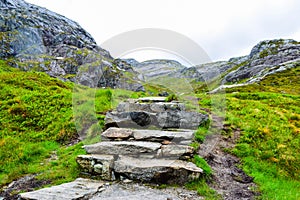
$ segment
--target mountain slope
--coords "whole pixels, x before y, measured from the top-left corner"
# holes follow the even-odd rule
[[[107,51],[98,46],[92,36],[75,22],[65,17],[35,5],[29,4],[22,0],[1,0],[0,5],[0,58],[7,60],[15,67],[25,71],[43,71],[53,77],[58,77],[62,80],[68,80],[91,87],[100,87],[123,88],[134,90],[143,90],[143,86],[141,85],[139,80],[126,76],[119,67],[119,62],[114,60]],[[131,68],[131,74],[137,74]]]

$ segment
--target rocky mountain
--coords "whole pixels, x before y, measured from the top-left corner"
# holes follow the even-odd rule
[[[129,77],[124,75],[124,71],[128,70],[134,72],[128,64],[124,69],[124,63],[122,64],[119,60],[115,60],[110,56],[109,52],[99,47],[91,35],[84,30],[79,24],[63,16],[38,6],[27,3],[23,0],[0,0],[0,58],[10,61],[12,65],[25,71],[32,70],[44,71],[51,76],[66,80],[70,80],[91,87],[104,87],[121,88],[133,90],[143,90],[143,87],[136,78],[133,80]]]
[[[139,72],[143,77],[141,77],[145,80],[149,80],[160,77],[169,76],[173,76],[176,71],[181,70],[186,68],[186,67],[177,61],[173,60],[161,59],[148,60],[143,62],[139,62],[134,59],[124,59],[127,63],[133,66],[135,70]]]
[[[227,61],[220,61],[202,64],[190,67],[185,67],[179,64],[173,65],[172,61],[166,62],[169,63],[166,74],[164,70],[160,71],[161,68],[165,65],[165,61],[156,60],[154,64],[152,61],[147,62],[140,68],[139,64],[134,63],[133,67],[137,70],[144,71],[152,78],[163,77],[169,77],[185,79],[201,84],[202,83],[208,83],[216,80],[221,86],[220,88],[233,87],[258,82],[268,75],[276,73],[294,67],[299,66],[300,62],[300,42],[289,39],[275,39],[273,40],[268,40],[262,41],[253,47],[249,55],[231,58]]]
[[[299,64],[298,60],[300,53],[300,43],[293,40],[280,39],[263,41],[254,46],[249,55],[240,57],[232,58],[227,61],[221,61],[202,64],[190,67],[186,67],[176,61],[159,59],[140,62],[133,59],[115,59],[105,50],[98,46],[92,36],[88,33],[77,23],[63,16],[38,6],[27,3],[23,0],[0,0],[0,58],[9,61],[11,65],[23,70],[28,71],[32,70],[43,71],[53,77],[57,77],[63,80],[68,80],[91,87],[103,87],[120,88],[138,91],[144,91],[142,83],[166,77],[180,78],[203,83],[218,79],[218,82],[224,87],[232,87],[236,84],[247,84],[259,81],[267,75],[293,67]]]

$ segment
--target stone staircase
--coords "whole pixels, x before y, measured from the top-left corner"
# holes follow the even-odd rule
[[[188,145],[194,140],[194,130],[203,122],[207,121],[209,116],[193,112],[189,112],[185,110],[185,106],[179,102],[165,102],[165,98],[157,98],[151,97],[120,103],[116,110],[107,113],[105,121],[106,130],[101,134],[101,142],[94,144],[84,146],[88,155],[81,155],[77,157],[77,162],[81,168],[82,172],[101,179],[100,181],[79,178],[72,182],[60,185],[20,194],[20,199],[29,200],[60,199],[65,200],[78,199],[138,199],[142,198],[153,199],[183,199],[177,195],[178,191],[168,194],[159,190],[148,188],[142,183],[173,184],[181,185],[202,175],[203,170],[189,161],[196,153],[194,148]],[[187,199],[199,199],[199,196],[187,194]],[[117,180],[124,180],[118,183],[104,182],[105,181],[114,181]],[[130,182],[132,179],[142,185],[135,185]],[[188,193],[180,191],[180,194]],[[124,186],[117,184],[124,183]]]
[[[172,184],[182,184],[193,179],[200,177],[203,171],[194,164],[188,161],[195,155],[195,149],[188,145],[193,142],[195,128],[208,119],[208,116],[199,113],[186,111],[184,104],[177,102],[165,102],[165,98],[159,97],[151,97],[120,103],[115,111],[108,112],[105,119],[105,126],[107,129],[101,135],[101,142],[94,144],[83,146],[88,154],[78,156],[77,161],[83,172],[93,176],[101,177],[101,179],[110,181],[128,179],[142,182],[146,182]]]

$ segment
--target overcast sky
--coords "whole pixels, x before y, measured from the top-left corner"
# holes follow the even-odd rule
[[[77,22],[92,35],[99,45],[114,36],[124,32],[142,28],[159,28],[172,30],[184,35],[198,43],[206,52],[212,60],[227,60],[231,57],[240,56],[249,54],[251,48],[261,40],[280,38],[290,38],[300,41],[300,0],[205,0],[147,0],[88,0],[84,1],[80,0],[26,0],[26,1],[49,9],[65,16]],[[161,55],[156,53],[154,53],[148,57],[144,55],[130,54],[140,61]],[[160,57],[166,57],[165,54]]]

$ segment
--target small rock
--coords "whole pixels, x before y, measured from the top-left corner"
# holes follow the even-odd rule
[[[127,139],[133,135],[133,130],[129,129],[121,129],[113,127],[112,127],[108,129],[101,134],[101,137],[102,141],[107,140],[123,140]]]

